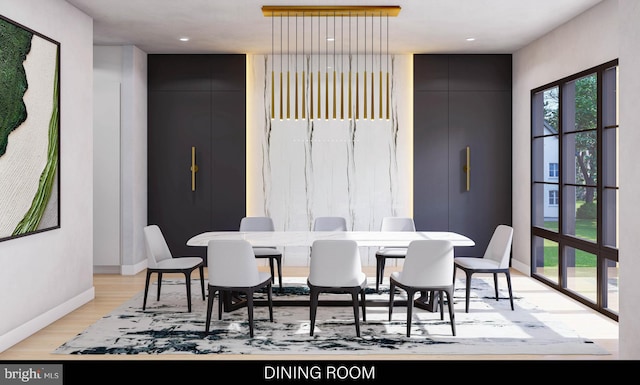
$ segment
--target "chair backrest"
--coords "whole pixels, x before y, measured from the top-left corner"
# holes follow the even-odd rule
[[[270,217],[242,217],[240,224],[239,231],[274,231],[275,229],[273,221]]]
[[[495,230],[484,254],[484,258],[493,260],[499,263],[500,268],[508,268],[511,251],[513,232],[513,228],[507,225],[498,225]]]
[[[362,265],[357,242],[352,240],[315,240],[312,245],[310,260],[309,275],[308,279],[311,284],[318,286],[340,287],[351,286],[356,286],[361,283],[362,271]]]
[[[251,245],[248,241],[242,240],[212,240],[208,242],[207,251],[207,263],[209,284],[218,286],[241,287],[249,287],[254,286],[260,283],[259,270],[255,260],[255,256]]]
[[[143,228],[146,247],[148,267],[153,268],[158,267],[158,263],[163,260],[172,258],[172,255],[164,237],[158,225],[149,225]]]
[[[416,231],[415,224],[413,218],[409,217],[383,217],[381,224],[381,231]]]
[[[443,286],[453,284],[454,262],[454,252],[453,245],[450,241],[444,240],[415,240],[409,244],[402,270],[400,273],[400,281],[405,284],[418,287],[425,286]]]
[[[343,217],[317,217],[314,222],[313,231],[346,231],[347,229],[346,219]]]

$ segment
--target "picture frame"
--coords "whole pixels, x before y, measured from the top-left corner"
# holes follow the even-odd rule
[[[0,14],[0,88],[4,90],[0,94],[0,241],[7,240],[60,228],[60,43]]]

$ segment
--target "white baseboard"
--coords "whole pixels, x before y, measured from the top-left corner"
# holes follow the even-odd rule
[[[147,267],[147,261],[146,259],[134,265],[122,265],[121,268],[121,274],[124,275],[135,275],[141,271],[145,270]]]
[[[91,288],[54,308],[34,318],[22,325],[0,336],[0,352],[4,351],[61,318],[75,310],[81,306],[91,301],[95,298],[95,288],[92,286]]]
[[[512,259],[511,262],[512,268],[527,276],[530,276],[530,265],[525,264],[516,260]]]

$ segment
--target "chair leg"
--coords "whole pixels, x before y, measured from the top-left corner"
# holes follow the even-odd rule
[[[379,286],[383,279],[383,272],[384,268],[383,265],[384,261],[384,257],[376,255],[376,291],[379,291]]]
[[[512,292],[512,288],[511,281],[510,272],[507,270],[505,273],[507,281],[509,294],[510,302],[511,306],[511,310],[514,310],[513,296]]]
[[[465,296],[465,312],[468,313],[469,311],[469,302],[472,274],[473,273],[469,271],[465,271],[466,277],[465,281],[466,279],[465,285],[466,283]]]
[[[444,295],[443,291],[438,291],[433,293],[435,294],[433,295],[437,295],[437,299],[439,304],[441,320],[444,320]]]
[[[144,297],[143,302],[143,311],[144,311],[146,307],[147,295],[149,286],[150,278],[150,277],[152,273],[151,271],[147,270],[145,285]]]
[[[278,270],[279,288],[279,289],[281,293],[283,289],[282,282],[282,267],[281,258],[279,255],[277,258],[276,256],[277,270]]]
[[[185,272],[184,274],[185,276],[186,288],[188,307],[188,312],[191,312],[191,281],[190,272]]]
[[[227,292],[225,291],[219,290],[218,293],[218,320],[222,320],[223,304],[223,299],[227,294]]]
[[[446,291],[448,303],[448,307],[452,332],[453,336],[456,336],[455,323],[455,318],[453,304],[453,290],[449,291]]]
[[[360,337],[359,310],[358,296],[358,292],[356,291],[352,291],[351,293],[352,297],[353,311],[357,337]]]
[[[494,288],[496,301],[500,300],[499,299],[498,288],[498,280],[497,273],[493,273],[494,284]]]
[[[250,333],[250,337],[253,338],[254,334],[254,314],[253,297],[253,293],[247,293],[247,300],[246,298],[247,304],[248,314]]]
[[[366,300],[365,289],[361,289],[360,291],[361,297],[362,316],[364,322],[366,322]]]
[[[204,276],[203,265],[200,265],[199,269],[200,275],[201,288],[203,300],[205,300],[205,293],[204,280]]]
[[[313,288],[311,288],[310,293],[310,336],[313,336],[314,332],[316,317],[318,302],[318,298],[319,292]]]
[[[388,321],[391,321],[392,319],[392,313],[394,305],[394,298],[395,290],[395,286],[393,282],[391,282],[390,285],[389,304],[389,314]]]
[[[209,334],[211,317],[212,312],[214,296],[215,296],[215,291],[211,290],[211,288],[209,288],[209,297],[207,303],[206,321],[205,332]]]
[[[269,311],[270,322],[273,322],[273,318],[272,291],[272,285],[268,285],[267,288],[268,303]]]
[[[159,301],[160,297],[161,288],[162,280],[162,272],[158,272],[157,290],[157,301]]]
[[[407,325],[406,336],[410,338],[411,325],[412,315],[413,305],[414,291],[407,290]]]
[[[271,276],[271,282],[274,283],[275,283],[274,266],[274,259],[275,258],[271,257],[269,259],[270,272]]]

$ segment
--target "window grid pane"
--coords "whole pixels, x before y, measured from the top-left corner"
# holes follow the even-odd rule
[[[566,287],[593,302],[597,302],[597,256],[587,252],[570,247],[565,247],[564,260],[566,266],[567,278],[567,283]]]
[[[558,243],[539,237],[534,236],[533,243],[533,249],[535,265],[534,268],[535,273],[543,276],[550,281],[557,284],[559,275],[558,273],[559,269],[558,257],[559,255],[559,248]]]

